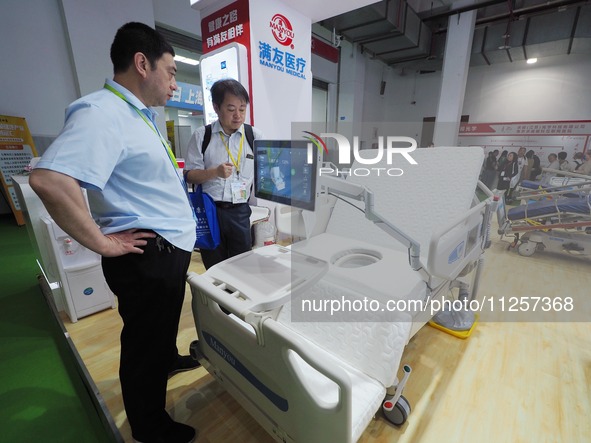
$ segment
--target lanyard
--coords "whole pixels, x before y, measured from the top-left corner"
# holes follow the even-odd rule
[[[244,134],[242,131],[242,135],[240,141],[239,150],[237,155],[237,159],[235,160],[229,148],[229,146],[224,137],[222,131],[220,131],[220,136],[223,143],[232,162],[236,168],[237,173],[238,175],[240,170],[239,163],[240,165],[240,160],[243,148]]]
[[[131,106],[152,130],[159,138],[166,151],[168,156],[172,163],[175,168],[178,168],[178,164],[168,142],[164,140],[162,136],[154,124],[151,124],[146,116],[138,107],[133,104],[120,92],[108,84],[104,84],[104,88],[108,90],[123,100]]]

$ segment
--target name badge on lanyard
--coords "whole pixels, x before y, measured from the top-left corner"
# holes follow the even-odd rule
[[[229,139],[227,142],[225,139],[222,132],[220,130],[220,137],[227,151],[229,159],[232,161],[236,169],[236,175],[232,177],[231,185],[232,201],[234,204],[246,202],[248,197],[248,182],[240,178],[240,163],[244,139],[244,132],[241,136],[237,158],[235,159],[230,150],[229,143]]]
[[[232,201],[234,204],[247,202],[248,192],[248,184],[246,181],[239,178],[233,178],[231,184],[232,197]]]

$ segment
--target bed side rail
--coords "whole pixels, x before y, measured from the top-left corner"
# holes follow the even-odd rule
[[[485,200],[437,231],[431,238],[428,261],[428,272],[434,276],[448,280],[453,280],[471,263],[477,260],[488,246],[491,215],[496,210],[496,203],[492,196]]]

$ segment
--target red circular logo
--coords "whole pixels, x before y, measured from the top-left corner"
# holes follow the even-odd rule
[[[293,40],[294,36],[293,28],[289,20],[284,16],[280,14],[275,14],[271,20],[269,25],[275,38],[280,45],[288,46],[292,45]]]

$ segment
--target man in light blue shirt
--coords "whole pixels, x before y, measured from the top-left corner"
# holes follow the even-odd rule
[[[183,185],[154,122],[155,111],[147,107],[125,87],[107,79],[105,84],[125,96],[125,101],[105,87],[76,101],[69,106],[66,113],[66,124],[62,132],[37,164],[36,168],[56,171],[74,178],[86,189],[92,213],[103,234],[114,234],[115,239],[119,237],[118,233],[131,229],[141,229],[152,230],[180,249],[191,251],[194,244],[195,224]],[[112,254],[109,250],[101,249],[101,245],[88,245],[106,257]],[[147,117],[145,122],[136,112],[135,108]],[[89,148],[81,150],[81,145]],[[150,167],[142,171],[140,167]]]
[[[111,47],[114,75],[113,81],[107,81],[103,89],[81,98],[68,107],[63,130],[38,163],[30,178],[30,183],[57,224],[82,245],[102,255],[103,272],[110,288],[118,298],[118,308],[124,324],[121,336],[120,378],[125,409],[134,439],[141,443],[158,442],[188,443],[194,441],[197,432],[191,427],[174,421],[165,410],[167,381],[169,374],[198,365],[189,356],[179,357],[176,345],[177,330],[185,291],[185,279],[195,240],[195,222],[182,177],[177,171],[176,160],[154,122],[154,106],[163,106],[176,90],[174,50],[155,30],[141,23],[128,23],[119,29]],[[87,189],[92,218],[86,207],[80,187]]]
[[[193,134],[188,144],[185,171],[187,183],[202,184],[203,191],[210,195],[216,203],[218,220],[220,229],[220,245],[214,250],[200,249],[201,256],[206,269],[226,259],[250,250],[252,246],[250,227],[250,218],[251,210],[248,202],[254,175],[254,155],[246,134],[248,129],[244,123],[249,99],[248,91],[235,79],[224,79],[215,82],[211,88],[212,102],[218,118],[211,126],[209,141],[204,145],[206,127],[198,128]],[[262,138],[262,132],[252,127],[253,140]]]

